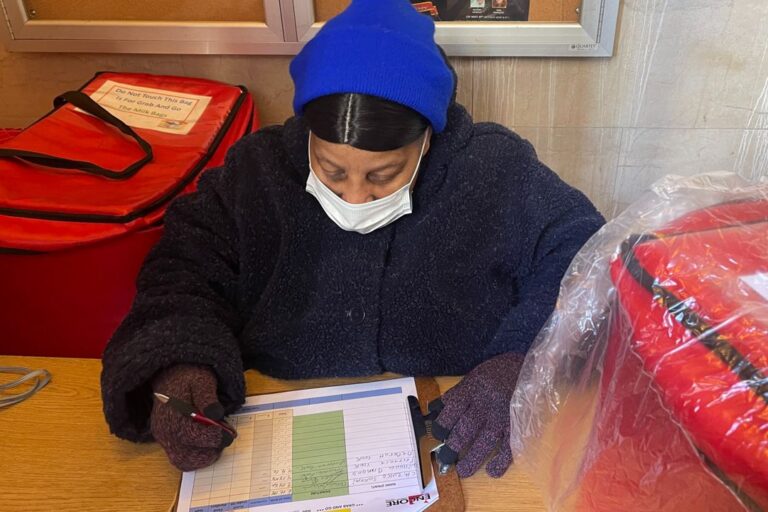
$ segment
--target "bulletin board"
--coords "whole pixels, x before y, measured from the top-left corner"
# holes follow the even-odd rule
[[[503,16],[494,16],[494,12],[503,13],[508,12],[512,17],[514,12],[524,12],[527,7],[527,21],[533,22],[566,23],[575,23],[579,21],[579,9],[582,0],[434,0],[430,1],[410,0],[418,7],[422,6],[426,10],[430,8],[429,3],[437,12],[436,21],[494,21],[526,21],[521,19],[507,19]],[[313,0],[315,12],[315,20],[320,21],[326,21],[340,12],[349,4],[349,0]],[[524,8],[515,10],[516,5]],[[494,9],[494,5],[500,6]]]
[[[343,10],[351,0],[0,0],[0,16],[6,19],[0,23],[0,41],[8,51],[51,52],[93,52],[94,48],[111,53],[251,55],[294,55],[321,30],[323,23]],[[433,18],[437,23],[435,39],[450,56],[480,57],[608,57],[613,55],[620,0],[409,0],[417,11]]]
[[[193,22],[197,21],[218,22],[265,22],[264,0],[132,0],[124,2],[99,0],[24,0],[28,16],[35,20],[144,21]]]

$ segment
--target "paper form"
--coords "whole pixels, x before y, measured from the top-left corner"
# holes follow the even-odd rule
[[[421,511],[439,498],[434,478],[424,489],[421,485],[419,459],[407,398],[417,393],[412,377],[371,383],[323,388],[249,397],[243,407],[228,419],[238,431],[238,437],[213,466],[183,475],[178,511],[191,512],[254,511],[261,512],[346,512],[392,510]]]

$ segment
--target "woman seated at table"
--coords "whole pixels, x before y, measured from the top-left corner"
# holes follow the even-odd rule
[[[510,464],[509,403],[523,356],[554,305],[562,275],[579,248],[604,221],[586,197],[564,183],[536,158],[532,145],[504,127],[491,123],[474,124],[466,110],[454,101],[457,79],[434,42],[434,22],[416,12],[406,0],[354,0],[346,11],[326,24],[291,63],[296,116],[284,123],[245,137],[230,150],[225,166],[204,174],[197,192],[179,199],[168,210],[163,238],[144,263],[133,308],[106,348],[103,360],[102,387],[106,419],[114,435],[136,441],[158,440],[174,465],[186,471],[212,464],[230,439],[219,429],[200,425],[152,399],[152,390],[189,401],[208,415],[218,418],[237,409],[245,399],[243,370],[253,368],[277,378],[360,376],[391,372],[409,375],[468,375],[445,395],[435,431],[459,457],[457,469],[461,477],[473,474],[488,457],[487,473],[500,477]]]

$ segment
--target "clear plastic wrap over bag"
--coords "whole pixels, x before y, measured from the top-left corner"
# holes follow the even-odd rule
[[[732,173],[714,173],[690,177],[669,176],[659,181],[633,205],[601,229],[577,254],[564,278],[556,308],[530,349],[511,403],[511,444],[517,463],[526,466],[542,490],[548,510],[631,512],[721,512],[768,509],[768,227],[768,184],[750,183]]]

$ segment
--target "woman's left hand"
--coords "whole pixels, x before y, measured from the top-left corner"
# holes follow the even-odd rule
[[[448,458],[459,458],[456,468],[460,477],[468,477],[475,473],[487,458],[498,448],[497,452],[486,466],[487,473],[492,477],[501,477],[512,463],[512,457],[509,439],[510,427],[510,402],[524,358],[522,354],[509,353],[494,357],[479,365],[464,377],[461,382],[446,392],[441,398],[443,408],[433,423],[432,433],[437,439],[446,441],[441,451],[448,449]],[[442,452],[441,459],[445,460]]]

